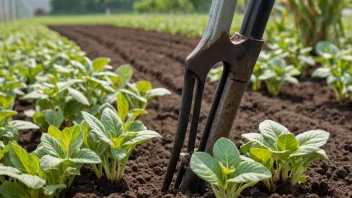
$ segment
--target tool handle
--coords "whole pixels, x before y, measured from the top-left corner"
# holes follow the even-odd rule
[[[243,19],[240,31],[240,34],[257,39],[261,39],[263,35],[266,26],[275,1],[276,0],[249,0],[245,13],[244,19]]]
[[[237,0],[213,0],[209,15],[209,18],[205,32],[202,39],[205,43],[206,41],[208,45],[212,44],[218,40],[223,34],[227,34],[228,35],[230,30],[237,2]]]

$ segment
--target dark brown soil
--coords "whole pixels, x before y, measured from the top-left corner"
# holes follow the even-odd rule
[[[145,117],[145,123],[149,128],[159,132],[164,138],[160,140],[154,140],[137,147],[133,153],[127,167],[125,181],[118,185],[108,183],[105,179],[96,180],[92,171],[86,168],[82,169],[82,176],[76,179],[72,188],[67,190],[65,197],[138,197],[188,197],[175,190],[171,190],[165,194],[160,192],[170,152],[175,134],[178,113],[180,105],[183,77],[183,60],[197,44],[200,39],[188,39],[184,37],[109,26],[49,26],[54,30],[74,41],[85,51],[90,58],[103,57],[111,57],[113,67],[128,63],[132,64],[134,71],[133,80],[150,80],[155,87],[163,87],[171,90],[172,94],[152,101],[148,106],[149,115]],[[307,77],[300,77],[301,86],[297,87],[286,85],[279,97],[270,97],[265,91],[259,92],[254,92],[248,89],[244,96],[235,122],[232,129],[231,138],[237,145],[241,144],[240,134],[255,131],[262,120],[269,119],[278,121],[295,133],[299,133],[314,129],[322,129],[330,132],[331,136],[325,148],[330,160],[326,161],[318,160],[313,163],[306,173],[308,177],[307,183],[293,187],[278,186],[275,192],[266,192],[257,188],[253,188],[244,192],[243,196],[259,197],[352,197],[352,104],[339,104],[335,99],[332,90],[327,87],[325,82]],[[201,135],[216,87],[215,84],[207,83],[201,114],[198,141]],[[213,197],[209,187],[204,197]]]

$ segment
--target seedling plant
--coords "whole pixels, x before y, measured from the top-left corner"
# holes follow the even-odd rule
[[[133,111],[128,115],[129,112],[128,105],[124,105],[118,106],[118,113],[114,109],[105,104],[105,109],[102,110],[101,120],[86,112],[82,112],[85,122],[83,125],[85,133],[85,139],[84,143],[86,147],[96,152],[102,159],[102,163],[97,165],[92,165],[93,170],[98,178],[104,175],[111,181],[116,182],[120,181],[124,175],[125,167],[131,153],[136,146],[153,138],[160,138],[161,136],[156,132],[148,130],[142,122],[138,121],[134,121],[137,111]],[[120,104],[128,104],[127,100],[123,99]],[[119,97],[123,98],[122,93]]]
[[[347,47],[346,49],[342,50],[335,45],[329,42],[325,41],[320,41],[316,47],[316,52],[321,56],[317,60],[321,63],[323,67],[318,68],[312,73],[312,77],[326,78],[328,86],[333,89],[335,94],[338,101],[342,102],[348,100],[352,101],[352,48]]]
[[[295,136],[285,127],[271,120],[265,120],[259,126],[260,133],[248,133],[242,135],[248,142],[241,146],[241,152],[255,161],[260,163],[270,170],[273,176],[264,180],[264,183],[269,190],[274,189],[279,182],[286,182],[295,185],[298,183],[304,183],[307,177],[303,175],[313,160],[321,157],[328,160],[328,157],[323,149],[321,149],[326,143],[329,137],[329,133],[322,130],[313,130],[302,133]]]
[[[193,153],[190,163],[190,166],[193,172],[202,179],[206,181],[211,185],[216,197],[220,198],[231,198],[238,197],[243,190],[254,185],[258,182],[262,180],[271,178],[271,172],[264,165],[249,159],[241,157],[240,154],[235,145],[231,140],[225,138],[221,138],[214,144],[213,153],[213,157],[207,153],[203,152],[197,152]]]

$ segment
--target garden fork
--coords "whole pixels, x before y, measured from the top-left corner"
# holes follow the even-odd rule
[[[197,134],[199,117],[205,81],[208,73],[213,66],[219,62],[223,62],[224,67],[222,76],[218,84],[215,96],[211,107],[200,143],[197,150],[212,153],[212,149],[215,142],[221,137],[228,137],[233,123],[242,97],[249,81],[258,57],[264,43],[262,37],[275,0],[249,0],[245,13],[240,32],[234,34],[230,39],[230,29],[236,6],[238,0],[213,0],[209,16],[209,20],[203,37],[198,45],[190,55],[186,59],[185,67],[184,82],[182,92],[182,100],[180,109],[176,135],[164,182],[162,188],[164,192],[168,190],[173,177],[184,141],[188,125],[192,104],[194,87],[196,86],[196,90],[188,142],[187,153],[182,160],[175,183],[175,188],[179,188],[182,182],[181,191],[189,190],[192,192],[203,192],[205,183],[195,176],[189,167],[189,160],[195,148],[195,142]]]

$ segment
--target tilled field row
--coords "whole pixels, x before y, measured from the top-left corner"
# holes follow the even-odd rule
[[[184,37],[158,33],[108,26],[51,26],[50,28],[76,42],[85,51],[90,58],[103,57],[108,57],[112,59],[111,65],[117,67],[123,64],[130,63],[134,69],[133,80],[150,80],[154,87],[163,87],[169,89],[173,94],[153,101],[149,106],[149,114],[145,121],[148,127],[161,133],[163,140],[159,141],[154,141],[138,147],[133,154],[126,173],[126,182],[131,188],[124,193],[115,196],[141,196],[154,197],[161,196],[160,190],[177,124],[177,118],[181,97],[184,68],[183,63],[185,58],[194,48],[198,44],[198,39],[188,39]],[[252,131],[257,131],[258,124],[265,119],[270,119],[278,121],[289,128],[293,132],[297,133],[313,129],[324,129],[332,134],[326,149],[330,158],[329,162],[316,161],[308,171],[308,182],[302,186],[283,192],[277,189],[277,193],[297,194],[303,194],[310,191],[320,196],[348,196],[347,192],[352,192],[352,187],[338,173],[337,167],[344,167],[352,173],[352,167],[349,162],[352,158],[352,153],[344,149],[345,145],[352,141],[352,108],[351,104],[345,105],[340,105],[335,102],[333,93],[323,82],[308,78],[301,78],[301,87],[285,86],[280,97],[276,98],[269,97],[265,92],[253,92],[248,90],[245,94],[232,131],[231,137],[237,145],[241,144],[240,134]],[[208,83],[204,92],[199,131],[203,130],[212,99],[216,88],[216,84]],[[76,188],[71,193],[79,192],[83,193],[103,194],[107,195],[114,192],[108,190],[103,192],[93,187],[86,187],[91,184],[76,184]],[[247,195],[254,196],[255,189]],[[323,191],[318,189],[326,185]]]

